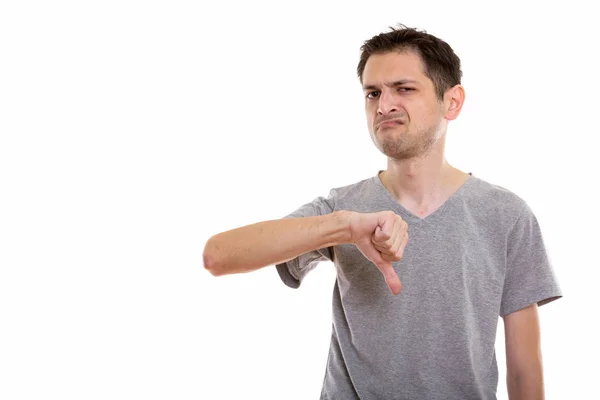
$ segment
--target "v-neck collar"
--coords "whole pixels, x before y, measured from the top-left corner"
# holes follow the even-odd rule
[[[472,184],[475,178],[471,172],[469,172],[469,177],[446,201],[433,212],[424,218],[419,217],[401,205],[387,188],[383,184],[379,176],[379,174],[385,170],[379,170],[375,176],[372,179],[375,185],[392,204],[394,210],[398,210],[400,215],[409,222],[416,223],[424,223],[430,221],[442,213],[447,206],[461,196],[464,191]]]

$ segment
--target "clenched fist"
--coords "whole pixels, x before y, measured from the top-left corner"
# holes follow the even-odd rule
[[[401,283],[392,265],[392,261],[398,261],[402,259],[403,253],[408,240],[407,223],[398,215],[391,211],[383,211],[374,213],[361,213],[353,212],[350,217],[351,242],[360,250],[363,255],[376,265],[383,275],[391,291],[395,295],[401,291]]]

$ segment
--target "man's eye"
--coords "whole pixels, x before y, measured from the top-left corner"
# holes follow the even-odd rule
[[[402,87],[397,89],[399,90],[397,91],[404,92],[412,91],[415,89],[406,87]]]
[[[367,98],[372,99],[378,96],[380,92],[378,91],[372,91],[374,92],[370,92],[367,94]]]

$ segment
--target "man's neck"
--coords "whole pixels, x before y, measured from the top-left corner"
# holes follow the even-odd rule
[[[380,174],[380,179],[384,185],[401,204],[406,204],[415,208],[425,208],[444,201],[454,193],[468,178],[468,174],[448,164],[443,155],[432,152],[426,157],[417,159],[401,160],[388,159],[388,168]]]

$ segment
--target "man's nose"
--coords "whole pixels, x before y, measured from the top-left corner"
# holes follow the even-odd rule
[[[384,115],[388,114],[392,112],[397,112],[398,108],[395,102],[393,95],[387,91],[382,91],[379,98],[378,114]]]

